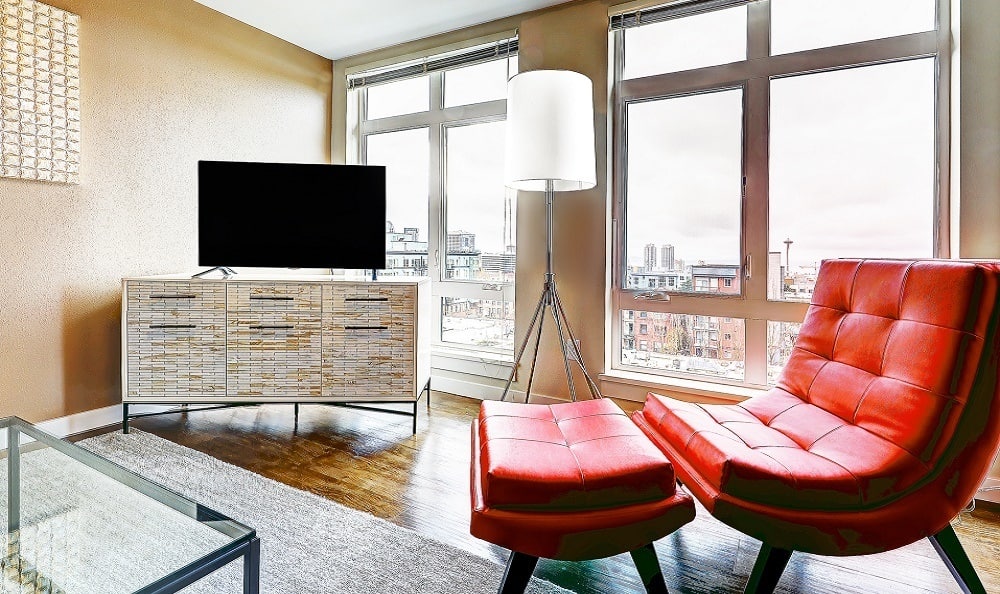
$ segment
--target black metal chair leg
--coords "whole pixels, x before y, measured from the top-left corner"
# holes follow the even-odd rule
[[[986,594],[986,590],[973,565],[964,550],[952,526],[948,526],[928,539],[946,565],[961,589],[966,594]]]
[[[645,587],[647,593],[652,594],[669,594],[656,553],[653,543],[650,543],[642,547],[629,552]]]
[[[756,561],[747,584],[744,590],[744,594],[772,594],[790,558],[792,551],[773,547],[763,542],[758,555]]]
[[[498,594],[523,594],[529,582],[538,561],[538,557],[512,551],[507,563],[500,586],[499,585]]]

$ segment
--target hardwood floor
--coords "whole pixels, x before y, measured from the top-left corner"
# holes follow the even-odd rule
[[[133,426],[298,488],[312,492],[503,563],[509,551],[471,537],[468,531],[469,506],[470,425],[480,401],[434,392],[429,412],[421,402],[417,436],[411,436],[411,418],[366,411],[315,405],[302,405],[298,426],[294,427],[292,405],[263,405],[144,418],[134,421]],[[836,558],[794,554],[778,587],[782,593],[947,593],[960,591],[927,540],[891,552],[864,557]],[[674,593],[710,593],[741,592],[760,543],[727,527],[700,508],[696,520],[655,544],[669,589]],[[643,592],[630,557],[625,554],[606,559],[577,563],[541,560],[534,574],[579,593]],[[964,513],[954,527],[990,593],[1000,591],[1000,514],[981,505],[970,513]],[[618,401],[627,411],[639,406],[634,403]]]

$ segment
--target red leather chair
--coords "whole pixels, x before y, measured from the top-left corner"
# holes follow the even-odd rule
[[[673,461],[678,478],[715,518],[763,542],[745,592],[772,592],[792,552],[845,556],[883,552],[928,538],[965,592],[986,592],[949,523],[971,501],[987,473],[1000,445],[1000,397],[998,393],[998,290],[1000,270],[997,263],[938,260],[831,260],[822,262],[813,297],[791,355],[774,389],[736,405],[695,405],[651,393],[633,419]]]

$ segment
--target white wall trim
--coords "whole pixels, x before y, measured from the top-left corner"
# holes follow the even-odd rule
[[[36,423],[37,427],[58,437],[64,437],[112,425],[120,425],[122,421],[122,405],[118,404],[52,419]],[[151,405],[137,405],[133,404],[129,406],[131,413],[158,412],[168,410],[173,406]]]
[[[503,387],[482,384],[470,381],[446,377],[432,376],[431,386],[433,390],[481,400],[500,400],[503,393]],[[569,402],[565,400],[532,393],[530,403],[535,404],[555,404]],[[506,402],[523,403],[525,395],[523,391],[512,389],[508,391]]]
[[[499,400],[503,393],[503,387],[483,384],[471,381],[439,376],[434,375],[431,381],[432,390],[482,400]],[[523,401],[524,393],[511,389],[508,393],[508,400],[517,401]]]
[[[504,381],[509,377],[513,368],[513,362],[484,354],[460,353],[436,350],[431,351],[432,370],[437,369]]]

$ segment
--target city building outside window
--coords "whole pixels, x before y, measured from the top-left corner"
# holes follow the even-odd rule
[[[378,275],[430,276],[435,303],[436,345],[511,356],[514,348],[514,275],[516,260],[516,193],[504,186],[502,176],[507,80],[517,71],[516,38],[506,38],[472,47],[372,69],[349,72],[349,99],[355,119],[354,162],[387,166],[387,210],[386,233],[387,268]]]
[[[612,357],[609,374],[620,370],[709,380],[719,385],[762,387],[773,384],[791,350],[823,259],[850,257],[875,258],[949,257],[948,140],[950,28],[949,0],[715,0],[670,3],[612,15],[614,219]],[[663,337],[651,351],[639,353],[628,321],[638,316],[651,318]],[[671,294],[669,300],[648,297],[654,279]]]

